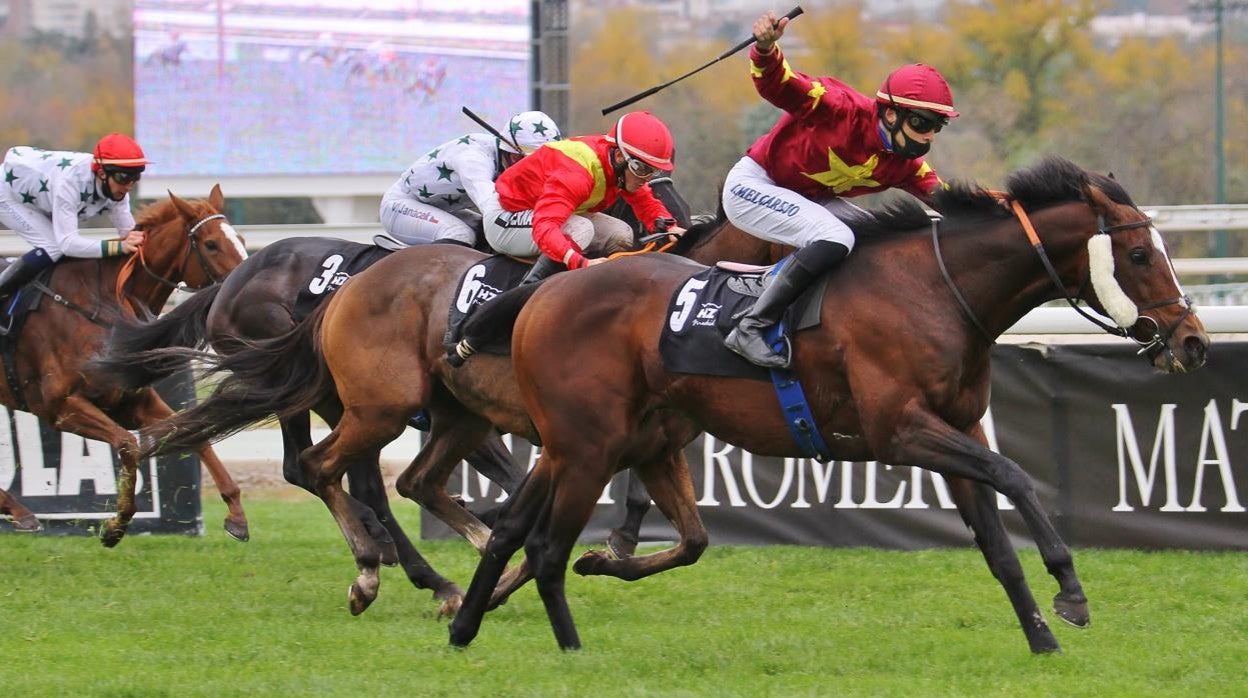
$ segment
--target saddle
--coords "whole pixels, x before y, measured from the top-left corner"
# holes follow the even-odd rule
[[[460,279],[449,309],[447,327],[444,343],[448,347],[454,346],[462,336],[463,325],[472,314],[487,301],[504,292],[517,287],[531,268],[529,264],[507,255],[495,254],[471,266]],[[485,353],[505,355],[510,351],[509,341],[504,344],[477,348]]]
[[[677,287],[669,303],[660,341],[660,354],[667,372],[771,380],[768,370],[751,363],[725,347],[722,341],[735,325],[735,317],[748,310],[770,281],[772,268],[721,262],[715,266],[692,275]],[[783,324],[791,333],[820,324],[821,302],[829,276],[825,275],[802,294],[786,311]]]
[[[374,239],[375,244],[371,246],[345,241],[339,246],[327,252],[312,274],[300,287],[299,293],[292,308],[292,315],[296,321],[301,321],[309,315],[331,294],[339,288],[351,277],[365,270],[397,249],[402,249],[402,243],[385,236],[378,235]],[[400,247],[384,245],[380,238],[384,238]]]

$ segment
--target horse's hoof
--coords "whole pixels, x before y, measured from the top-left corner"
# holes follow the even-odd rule
[[[1054,598],[1054,611],[1059,618],[1068,624],[1076,628],[1085,629],[1090,626],[1090,614],[1086,600],[1075,601],[1064,599],[1059,596]]]
[[[634,556],[638,543],[638,539],[630,534],[624,532],[619,529],[613,529],[608,536],[606,543],[611,554],[617,559],[625,559]]]
[[[456,624],[453,620],[448,626],[449,634],[449,643],[452,647],[462,649],[467,647],[475,637],[475,632],[468,632],[457,628]]]
[[[612,558],[608,552],[600,550],[588,550],[581,557],[577,559],[573,566],[573,571],[578,574],[584,576],[605,574],[603,571]]]
[[[240,542],[249,542],[249,530],[246,520],[238,521],[228,518],[224,521],[224,531],[233,539]]]
[[[28,514],[12,521],[12,526],[15,531],[20,532],[37,532],[43,529],[41,522],[32,514]]]
[[[375,599],[375,594],[370,598],[362,590],[357,583],[353,583],[348,590],[349,608],[352,616],[359,616],[368,608]]]
[[[101,530],[100,536],[102,545],[108,548],[113,548],[123,539],[126,533],[126,526],[117,526],[109,522]]]
[[[462,606],[464,598],[462,594],[457,594],[444,598],[438,610],[438,619],[444,618],[453,619],[457,614]]]

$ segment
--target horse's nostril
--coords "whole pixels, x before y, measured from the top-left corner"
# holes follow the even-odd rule
[[[1188,355],[1197,365],[1203,364],[1207,356],[1208,348],[1208,341],[1197,335],[1193,335],[1184,340],[1184,348]]]

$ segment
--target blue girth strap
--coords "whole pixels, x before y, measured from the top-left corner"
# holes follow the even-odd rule
[[[829,461],[831,457],[829,450],[819,431],[800,383],[795,373],[789,369],[773,369],[769,371],[785,420],[794,441],[805,456],[823,462]],[[764,337],[776,353],[784,354],[791,351],[783,320],[764,331]]]

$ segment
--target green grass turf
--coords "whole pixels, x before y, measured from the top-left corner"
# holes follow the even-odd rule
[[[7,696],[76,695],[591,695],[1217,695],[1248,694],[1248,554],[1079,550],[1075,558],[1092,605],[1093,627],[1081,632],[1047,615],[1065,651],[1059,655],[1032,657],[1005,598],[976,551],[969,549],[915,552],[713,545],[697,565],[630,584],[611,579],[569,576],[568,594],[585,649],[567,654],[557,649],[537,593],[530,585],[485,619],[481,634],[466,651],[448,648],[446,620],[436,621],[430,592],[414,589],[398,568],[383,569],[380,598],[362,617],[349,616],[345,594],[356,570],[336,527],[318,500],[248,499],[252,542],[236,544],[219,529],[224,507],[207,502],[204,538],[133,536],[111,551],[88,538],[0,535],[0,692]],[[467,586],[476,557],[465,542],[420,542],[421,549],[439,570]],[[1056,588],[1033,550],[1021,554],[1034,591],[1045,609]],[[396,501],[399,518],[415,533],[416,507]]]

